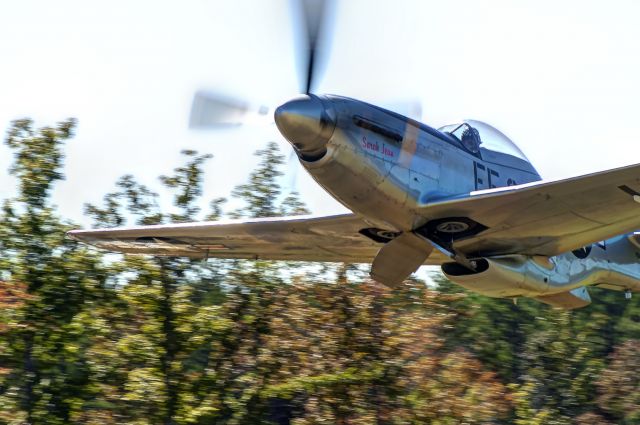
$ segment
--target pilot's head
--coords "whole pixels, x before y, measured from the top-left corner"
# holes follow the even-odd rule
[[[480,135],[477,129],[470,126],[467,126],[462,135],[461,140],[464,147],[469,151],[473,153],[478,153],[481,142]]]

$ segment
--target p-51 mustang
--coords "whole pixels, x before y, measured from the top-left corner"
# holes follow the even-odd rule
[[[293,147],[301,163],[319,185],[354,213],[324,217],[308,216],[71,231],[69,236],[102,248],[127,253],[197,257],[372,263],[371,276],[377,281],[394,288],[422,265],[439,265],[450,281],[490,297],[530,297],[560,308],[577,308],[590,304],[588,285],[623,291],[627,297],[640,290],[640,234],[632,232],[640,227],[640,164],[560,181],[543,181],[519,148],[498,130],[482,122],[470,120],[436,129],[394,112],[350,98],[310,93],[319,23],[309,27],[309,42],[305,94],[277,107],[274,116],[278,129]],[[209,120],[215,124],[248,110],[246,105],[200,94],[194,103],[192,122]],[[320,19],[309,13],[307,23]]]

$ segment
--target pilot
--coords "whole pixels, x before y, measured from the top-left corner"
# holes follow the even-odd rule
[[[464,147],[470,152],[475,154],[479,152],[479,148],[481,143],[480,135],[477,129],[470,126],[467,126],[462,135],[461,140]]]

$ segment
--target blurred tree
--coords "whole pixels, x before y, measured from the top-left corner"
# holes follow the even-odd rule
[[[271,378],[267,387],[262,391],[263,395],[290,400],[295,424],[335,423],[344,424],[375,423],[387,424],[416,423],[486,423],[503,417],[509,412],[509,396],[504,386],[471,355],[463,350],[447,351],[444,345],[443,330],[455,322],[455,315],[438,302],[438,295],[428,290],[422,282],[410,281],[393,291],[381,287],[374,282],[347,281],[344,273],[340,273],[337,283],[298,282],[292,291],[280,287],[277,301],[271,306],[277,313],[273,314],[272,334],[267,338],[264,351],[281,367]]]
[[[256,357],[262,342],[261,336],[266,330],[263,318],[264,307],[269,304],[271,289],[284,284],[278,265],[243,261],[230,262],[211,261],[208,266],[188,259],[154,257],[149,259],[127,258],[113,267],[112,274],[122,276],[125,282],[120,292],[126,313],[113,316],[120,322],[109,327],[119,331],[108,338],[117,351],[106,355],[117,357],[112,375],[115,379],[109,388],[120,388],[110,400],[119,406],[118,417],[141,423],[196,423],[222,419],[231,423],[245,423],[250,420],[261,422],[269,406],[250,394],[257,391]],[[175,213],[163,214],[158,209],[157,194],[136,182],[132,176],[125,176],[117,182],[119,191],[106,195],[103,207],[88,205],[85,210],[101,225],[121,224],[130,216],[140,224],[195,221],[199,212],[198,202],[202,192],[203,165],[210,156],[188,150],[182,152],[188,163],[176,168],[173,175],[159,177],[164,186],[174,192]],[[236,189],[233,194],[245,202],[246,207],[234,213],[239,216],[274,216],[284,209],[302,211],[304,205],[292,194],[280,205],[275,198],[281,193],[277,179],[282,173],[277,168],[284,162],[275,144],[255,154],[265,156],[260,166],[250,175],[250,182]],[[220,217],[224,197],[211,201],[212,210],[205,218],[215,219]],[[95,374],[102,381],[96,385],[104,384],[103,374]],[[138,348],[145,347],[146,357]]]
[[[97,355],[111,357],[111,371],[106,374],[97,369],[94,377],[96,386],[103,386],[104,394],[117,409],[117,417],[135,423],[174,423],[182,401],[189,398],[181,394],[185,371],[189,367],[188,350],[193,344],[189,341],[202,335],[194,335],[193,318],[204,314],[198,309],[207,307],[193,302],[197,286],[191,284],[197,275],[207,276],[193,260],[179,258],[151,257],[145,259],[125,256],[122,262],[112,263],[111,274],[122,281],[119,293],[124,311],[108,317],[110,331],[100,343],[93,348]],[[133,218],[137,224],[159,224],[165,222],[196,221],[199,210],[198,202],[202,192],[203,165],[212,155],[200,155],[192,150],[185,150],[181,152],[186,158],[186,164],[174,169],[174,174],[160,177],[161,184],[174,192],[173,204],[177,211],[170,213],[161,213],[157,200],[158,195],[129,175],[123,176],[117,183],[119,191],[106,195],[104,207],[86,205],[86,212],[95,218],[97,226],[125,223],[127,217]],[[101,353],[107,345],[112,347]],[[104,380],[108,375],[113,381]],[[201,284],[197,289],[204,290]]]
[[[640,340],[627,340],[618,346],[610,357],[610,364],[602,373],[597,380],[596,384],[598,389],[597,403],[604,414],[614,422],[620,424],[635,424],[640,423],[640,377],[637,372],[640,362]]]
[[[206,350],[208,357],[205,364],[214,366],[216,377],[213,387],[220,398],[215,409],[205,408],[211,401],[211,395],[195,397],[200,403],[190,414],[193,419],[195,412],[202,413],[198,421],[221,420],[231,424],[263,423],[269,418],[273,419],[282,414],[278,398],[263,398],[260,393],[266,381],[280,366],[272,361],[272,357],[263,355],[265,340],[272,332],[270,325],[273,315],[271,308],[276,299],[279,290],[290,290],[283,276],[283,263],[239,260],[231,262],[232,266],[227,269],[224,280],[226,286],[225,301],[221,306],[220,313],[231,326],[217,341],[212,339],[210,347]],[[231,213],[232,217],[275,217],[286,213],[303,214],[308,212],[296,193],[292,193],[282,200],[280,196],[282,189],[278,180],[283,173],[279,170],[285,159],[274,142],[254,154],[260,158],[259,166],[250,173],[248,183],[237,186],[231,195],[245,204]],[[201,378],[211,382],[211,378],[202,374]],[[197,387],[202,390],[203,386],[200,382]],[[221,201],[214,201],[218,206]]]
[[[614,423],[610,422],[603,417],[595,413],[591,412],[587,412],[575,418],[574,425],[614,425]]]
[[[160,179],[164,186],[167,188],[176,190],[174,197],[174,205],[180,209],[179,213],[170,215],[170,222],[185,222],[197,220],[197,215],[200,209],[196,204],[202,194],[203,174],[204,174],[203,165],[207,159],[213,158],[211,154],[198,155],[196,151],[190,150],[183,150],[182,154],[189,158],[188,163],[184,166],[175,168],[173,176],[161,176]]]
[[[536,320],[536,330],[530,333],[522,355],[526,365],[526,372],[520,379],[530,405],[534,412],[542,411],[549,412],[547,421],[559,423],[572,423],[573,418],[592,410],[594,406],[595,380],[604,365],[604,357],[602,353],[603,342],[599,335],[599,329],[603,322],[593,315],[590,322],[580,320],[578,316],[571,312],[548,308],[546,312]]]
[[[30,120],[19,120],[7,132],[6,144],[16,153],[11,171],[18,181],[18,196],[3,203],[0,217],[0,423],[154,424],[158,423],[291,424],[339,423],[344,424],[458,423],[575,424],[640,423],[640,381],[632,374],[640,362],[640,301],[625,302],[619,293],[594,290],[592,306],[572,312],[555,310],[531,300],[497,300],[466,292],[437,276],[437,292],[414,279],[392,291],[368,279],[359,267],[349,265],[295,266],[280,262],[215,260],[205,264],[189,259],[104,256],[64,237],[70,226],[57,217],[49,197],[54,183],[62,178],[62,144],[73,135],[74,120],[35,130]],[[210,156],[185,149],[183,163],[159,181],[173,196],[173,210],[160,212],[157,194],[128,175],[118,179],[116,191],[105,196],[103,205],[85,207],[98,226],[115,226],[127,223],[154,224],[221,218],[225,198],[212,199],[209,212],[200,212],[204,167]],[[243,205],[230,214],[236,217],[265,217],[309,213],[295,191],[285,196],[279,181],[284,161],[274,142],[257,152],[261,163],[231,195]]]
[[[275,142],[270,142],[265,149],[259,150],[254,154],[260,158],[259,166],[249,174],[249,182],[238,186],[231,192],[234,198],[244,201],[244,206],[233,211],[230,215],[235,218],[244,217],[271,217],[275,216],[308,214],[309,212],[299,198],[297,192],[291,192],[282,202],[281,198],[282,188],[278,180],[284,173],[279,169],[285,162],[284,156],[280,152]]]
[[[582,321],[590,321],[591,316],[597,316],[601,325],[598,332],[600,337],[605,345],[602,348],[602,352],[606,355],[612,353],[615,347],[621,343],[629,339],[633,339],[640,340],[640,297],[634,297],[629,300],[625,299],[623,293],[618,291],[613,291],[595,287],[589,289],[594,302],[586,309],[582,309],[574,311]]]
[[[525,373],[527,366],[523,361],[521,354],[527,341],[528,336],[536,327],[536,319],[546,309],[542,304],[532,300],[520,299],[516,305],[509,299],[497,299],[484,296],[467,290],[451,282],[439,273],[431,275],[431,279],[435,282],[437,290],[444,295],[443,300],[459,314],[456,323],[447,333],[446,343],[450,348],[463,347],[476,355],[483,363],[496,372],[506,382],[514,382]]]
[[[3,293],[13,299],[10,310],[3,310],[2,316],[4,321],[0,358],[4,373],[0,374],[0,419],[8,423],[53,424],[68,423],[76,405],[81,404],[85,396],[81,390],[87,378],[87,358],[84,349],[88,336],[75,321],[78,314],[88,305],[105,296],[104,287],[105,274],[100,265],[99,257],[66,238],[64,233],[71,228],[56,216],[51,204],[50,195],[55,182],[62,179],[62,144],[73,135],[75,120],[60,122],[56,127],[45,127],[35,131],[31,119],[13,121],[4,142],[14,151],[14,161],[10,171],[18,180],[18,196],[5,202],[0,217],[0,272],[4,278]]]
[[[548,423],[573,423],[573,418],[580,417],[585,421],[597,416],[595,394],[596,384],[599,374],[605,366],[605,360],[617,342],[637,335],[638,329],[634,320],[639,313],[637,300],[625,301],[620,293],[596,289],[592,290],[593,304],[587,308],[571,311],[560,311],[531,300],[521,299],[516,306],[508,300],[494,299],[469,292],[442,278],[435,277],[439,290],[446,294],[459,294],[446,302],[461,314],[455,326],[447,335],[448,346],[462,346],[479,356],[483,363],[499,374],[504,382],[508,383],[514,395],[514,422],[521,424]]]

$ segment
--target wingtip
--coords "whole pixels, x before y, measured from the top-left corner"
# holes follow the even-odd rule
[[[80,242],[82,242],[82,240],[79,234],[84,231],[80,229],[74,229],[76,230],[71,230],[66,232],[66,237],[73,240]]]

